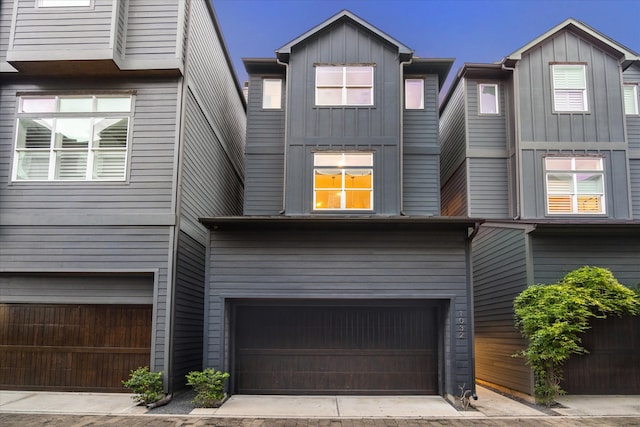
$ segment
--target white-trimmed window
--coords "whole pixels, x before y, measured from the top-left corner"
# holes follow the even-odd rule
[[[316,66],[316,105],[321,106],[369,106],[373,105],[373,66]]]
[[[639,115],[638,102],[638,85],[634,84],[626,84],[623,86],[624,94],[624,99],[625,115]]]
[[[282,79],[265,78],[263,81],[263,86],[262,109],[281,109],[282,105]]]
[[[87,7],[91,5],[91,0],[37,0],[37,6],[40,7]]]
[[[605,213],[604,177],[603,168],[603,160],[599,157],[545,157],[547,210],[547,215],[576,214],[582,214],[589,215]]]
[[[14,181],[124,181],[126,177],[129,126],[132,107],[132,95],[115,94],[95,96],[23,96],[19,98],[19,107],[12,177]]]
[[[582,64],[553,64],[552,69],[554,111],[559,112],[584,112],[588,111],[588,107],[586,79],[586,65]]]
[[[499,114],[498,84],[479,83],[478,88],[478,93],[479,113],[492,115]]]
[[[424,109],[424,79],[405,79],[405,109]]]
[[[324,152],[322,153],[314,153],[314,198],[313,202],[315,210],[373,210],[373,153],[356,153]]]

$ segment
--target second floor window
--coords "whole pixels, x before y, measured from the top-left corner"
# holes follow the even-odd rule
[[[639,115],[638,104],[638,86],[634,84],[626,84],[623,86],[624,94],[624,104],[625,114],[630,115]]]
[[[604,201],[604,178],[602,157],[546,157],[545,161],[547,202],[547,214],[551,215],[564,214],[605,214]]]
[[[314,153],[314,210],[373,210],[373,153],[342,153],[330,152],[328,153]]]
[[[316,66],[316,105],[321,106],[373,106],[373,66]]]
[[[405,79],[405,109],[424,109],[424,79]]]
[[[586,76],[586,66],[582,64],[554,64],[552,68],[554,111],[559,112],[584,112],[588,111]]]
[[[282,106],[282,79],[263,79],[263,100],[262,109],[280,109]]]
[[[20,99],[20,108],[18,116],[13,171],[13,181],[124,181],[126,177],[129,126],[132,103],[132,96],[103,96],[25,96]]]
[[[91,5],[91,0],[38,0],[38,6],[41,7],[85,7]]]
[[[479,110],[480,114],[499,114],[498,91],[498,84],[483,84],[479,84]]]

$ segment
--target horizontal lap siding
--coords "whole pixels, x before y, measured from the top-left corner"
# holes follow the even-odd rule
[[[468,140],[470,149],[491,149],[506,150],[507,146],[506,141],[506,124],[505,120],[506,116],[505,107],[505,86],[499,81],[484,81],[480,82],[472,81],[468,81],[467,107],[468,111],[467,115],[468,121]],[[499,114],[481,114],[479,110],[478,97],[479,83],[498,84],[499,106]]]
[[[128,15],[125,52],[127,56],[153,56],[178,57],[177,44],[182,41],[178,39],[178,10],[180,1],[169,1],[153,2],[146,0],[128,0]]]
[[[112,9],[118,2],[110,0],[93,0],[93,7],[65,8],[37,8],[35,0],[16,0],[18,5],[16,25],[13,37],[13,43],[10,47],[14,50],[42,50],[52,48],[58,50],[91,50],[112,48],[111,39]]]
[[[13,2],[7,1],[2,1],[0,4],[0,70],[2,70],[3,64],[6,60],[6,54],[9,44],[9,40],[12,20],[13,10]]]
[[[465,85],[465,81],[463,79],[455,89],[446,107],[442,112],[439,122],[439,134],[441,149],[440,171],[441,177],[441,185],[444,186],[455,172],[459,169],[460,165],[464,160],[466,156],[466,149],[467,139],[465,97],[464,89]]]
[[[466,185],[467,181],[467,162],[463,162],[443,187],[441,191],[442,203],[441,214],[444,216],[469,216],[468,199],[468,190]]]
[[[629,159],[630,179],[632,211],[632,215],[634,219],[640,219],[640,158],[636,159]]]
[[[508,159],[504,158],[473,158],[468,160],[469,170],[469,184],[470,202],[469,212],[471,217],[490,218],[496,218],[500,219],[509,217]]]
[[[474,315],[475,323],[476,377],[481,380],[524,393],[530,394],[532,390],[531,371],[522,359],[513,358],[512,355],[526,347],[526,343],[515,327],[513,301],[518,294],[527,287],[527,254],[524,230],[512,229],[505,229],[483,226],[473,242]]]
[[[36,86],[4,86],[0,95],[0,166],[0,218],[4,215],[88,215],[80,219],[84,223],[90,223],[93,214],[109,224],[109,215],[125,215],[170,214],[172,206],[172,182],[175,171],[173,166],[176,131],[177,82],[173,81],[161,81],[155,82],[147,80],[111,84],[105,83],[99,86],[74,83],[64,88],[68,90],[115,90],[136,89],[135,110],[130,126],[130,156],[128,182],[74,182],[22,182],[10,183],[16,122],[15,115],[18,91],[59,90],[63,88],[53,84],[44,84]]]

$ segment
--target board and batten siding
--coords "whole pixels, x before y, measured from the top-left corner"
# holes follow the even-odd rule
[[[468,278],[467,230],[429,231],[418,228],[400,232],[392,228],[379,228],[372,232],[374,225],[363,227],[336,228],[329,226],[298,229],[294,226],[257,228],[251,227],[212,230],[206,298],[205,364],[209,366],[228,368],[228,331],[223,320],[225,316],[224,308],[226,299],[364,299],[438,299],[451,301],[444,340],[446,372],[444,392],[455,394],[457,384],[471,384],[472,379],[470,331],[458,340],[450,323],[454,315],[462,318],[461,323],[469,325]]]
[[[511,356],[526,347],[526,342],[515,326],[513,303],[516,296],[528,286],[527,263],[528,259],[527,238],[524,230],[519,228],[505,228],[483,225],[472,243],[473,265],[476,378],[482,381],[494,384],[527,394],[531,394],[533,389],[532,374],[530,369],[525,363],[523,359]]]
[[[403,202],[402,211],[409,215],[440,215],[440,207],[439,136],[438,121],[438,99],[439,87],[437,75],[425,75],[424,80],[424,109],[403,110]]]
[[[265,76],[251,74],[249,83],[246,158],[246,185],[244,203],[244,215],[276,215],[283,209],[284,179],[285,124],[286,104],[286,81],[283,75]],[[280,78],[283,82],[283,109],[262,109],[262,90],[263,78]]]
[[[634,115],[625,115],[628,144],[630,150],[636,150],[635,153],[636,157],[640,157],[640,114]],[[623,77],[624,83],[639,85],[637,88],[638,104],[640,105],[640,65],[636,65],[634,64],[623,72]]]
[[[399,138],[401,129],[400,116],[401,84],[398,48],[379,38],[367,30],[349,21],[338,21],[325,30],[318,33],[295,46],[289,61],[288,104],[297,106],[288,110],[287,130],[286,187],[286,213],[291,214],[307,214],[313,209],[312,197],[312,150],[319,149],[344,150],[370,150],[375,152],[374,176],[377,199],[374,203],[375,214],[398,214],[400,209],[400,156]],[[347,107],[315,106],[315,64],[374,64],[374,106],[355,106]]]
[[[522,141],[551,142],[566,142],[578,144],[582,142],[602,142],[613,143],[625,141],[623,116],[624,117],[621,87],[622,83],[619,60],[569,30],[563,30],[554,37],[527,52],[517,64],[520,118],[519,119],[520,137]],[[588,114],[558,114],[553,111],[551,62],[586,62],[587,84]]]
[[[0,187],[0,224],[56,223],[69,224],[173,224],[172,202],[176,129],[176,107],[178,88],[176,81],[155,81],[146,78],[144,81],[128,81],[116,83],[104,83],[99,86],[76,83],[62,86],[51,83],[44,83],[37,85],[5,85],[0,90]],[[60,93],[71,93],[75,90],[92,91],[113,91],[136,89],[134,111],[130,125],[128,180],[123,182],[11,182],[13,152],[16,128],[17,92],[37,93],[42,90],[61,91]]]

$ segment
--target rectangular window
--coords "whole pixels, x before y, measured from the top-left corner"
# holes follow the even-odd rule
[[[316,66],[316,105],[321,106],[368,106],[373,105],[373,66]]]
[[[340,153],[332,152],[330,153],[314,153],[314,210],[373,210],[373,153]]]
[[[281,109],[282,99],[282,79],[263,79],[263,98],[262,109]]]
[[[20,99],[20,109],[18,115],[13,172],[13,181],[124,181],[126,177],[126,166],[128,150],[128,138],[132,99],[130,95],[102,96],[47,96],[37,97],[25,96]]]
[[[638,92],[637,90],[638,86],[634,84],[626,84],[623,86],[624,92],[624,100],[625,114],[630,115],[639,115],[638,104]]]
[[[424,109],[424,79],[405,79],[405,109]]]
[[[479,84],[479,110],[480,114],[499,114],[498,91],[498,84]]]
[[[586,66],[581,64],[552,64],[554,109],[557,112],[584,112],[588,111],[588,107],[586,85]]]
[[[38,7],[87,7],[91,5],[91,0],[37,0]]]
[[[605,214],[604,199],[604,178],[602,158],[594,157],[546,157],[545,161],[547,202],[547,214],[551,215],[562,214]]]

